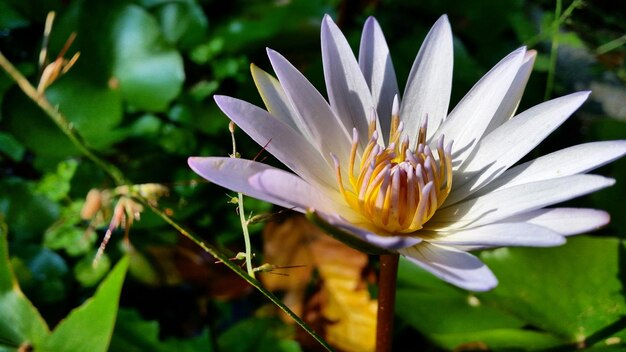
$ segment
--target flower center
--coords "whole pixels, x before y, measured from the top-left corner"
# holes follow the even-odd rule
[[[353,135],[347,182],[344,183],[338,160],[335,159],[336,174],[340,190],[348,204],[379,228],[390,234],[412,233],[420,229],[432,217],[439,206],[444,202],[450,191],[452,183],[451,143],[444,147],[444,136],[439,138],[435,155],[426,142],[426,121],[421,125],[415,150],[410,150],[408,137],[401,139],[403,126],[395,108],[392,119],[389,143],[386,147],[380,142],[374,119],[370,122],[368,142],[361,156],[357,157],[359,141],[357,130],[353,129]]]

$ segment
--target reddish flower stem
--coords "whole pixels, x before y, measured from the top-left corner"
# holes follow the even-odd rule
[[[398,254],[384,254],[380,256],[380,269],[379,280],[378,303],[376,343],[376,352],[389,352],[392,350],[393,336],[393,329],[397,273],[399,258]]]

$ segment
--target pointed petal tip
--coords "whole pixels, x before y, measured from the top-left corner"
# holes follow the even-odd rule
[[[451,24],[450,23],[447,14],[443,14],[445,15],[440,16],[437,21],[433,24],[431,31],[436,30],[445,32],[451,36],[452,34]]]
[[[438,19],[437,22],[445,22],[449,24],[450,22],[449,23],[449,18],[447,14],[445,14],[441,15]]]
[[[537,51],[535,49],[531,49],[526,51],[526,55],[525,57],[527,60],[531,58],[535,58],[537,54]]]

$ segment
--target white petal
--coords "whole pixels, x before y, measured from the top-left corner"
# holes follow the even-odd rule
[[[454,140],[453,151],[453,158],[455,167],[471,153],[474,147],[478,143],[487,127],[502,103],[523,61],[525,53],[525,48],[520,48],[507,56],[496,65],[483,77],[473,87],[458,104],[436,132],[431,140],[436,140],[443,134],[447,140]]]
[[[389,135],[391,119],[392,107],[394,96],[399,95],[399,91],[396,77],[389,50],[383,33],[377,21],[373,17],[369,17],[365,23],[361,38],[359,53],[359,63],[361,70],[368,85],[373,99],[376,106],[383,138],[387,140]]]
[[[456,171],[453,184],[455,188],[453,193],[447,200],[447,204],[452,204],[466,197],[500,175],[534,148],[567,119],[587,98],[590,92],[579,92],[545,102],[527,110],[507,122],[482,139],[475,148],[473,156]]]
[[[275,118],[263,109],[244,101],[225,96],[214,96],[215,100],[220,109],[254,140],[294,172],[313,184],[322,185],[331,189],[337,189],[337,181],[334,176],[333,166],[327,164],[325,160],[313,146],[292,128]]]
[[[430,272],[441,279],[464,289],[474,291],[487,291],[493,288],[498,284],[497,280],[489,268],[476,257],[468,253],[453,248],[423,242],[415,246],[400,250],[398,251],[413,263]]]
[[[625,155],[626,153],[626,141],[605,141],[582,144],[557,151],[519,165],[508,170],[474,194],[474,197],[498,190],[526,183],[533,182],[582,173],[584,173],[609,163]]]
[[[296,175],[255,161],[235,158],[221,157],[189,157],[188,163],[192,170],[204,178],[225,188],[281,206],[303,212],[309,207],[313,207],[322,211],[331,213],[343,210],[345,205],[339,204],[327,194],[311,186]]]
[[[239,192],[251,197],[259,199],[288,208],[295,206],[288,202],[279,199],[271,195],[262,192],[252,186],[249,180],[252,175],[274,168],[268,165],[248,160],[220,157],[189,157],[188,164],[193,171],[207,180],[228,189]]]
[[[426,225],[427,229],[438,230],[447,230],[480,226],[502,220],[515,215],[542,208],[556,203],[561,202],[611,186],[616,182],[612,179],[594,175],[574,175],[560,178],[522,184],[493,192],[449,206],[439,209]]]
[[[257,189],[278,199],[290,203],[300,211],[313,208],[325,213],[334,213],[339,214],[344,217],[349,221],[355,218],[361,218],[360,214],[356,214],[354,210],[347,204],[340,193],[326,192],[322,189],[313,187],[300,178],[292,174],[279,169],[274,168],[252,175],[249,180],[250,184]]]
[[[397,250],[415,245],[423,241],[417,237],[412,237],[404,235],[400,236],[381,236],[367,229],[356,226],[342,217],[335,214],[325,214],[320,212],[316,212],[322,219],[330,224],[363,240],[378,247],[384,248],[390,250]]]
[[[604,211],[592,209],[578,208],[550,208],[546,209],[541,209],[513,216],[504,220],[507,221],[525,222],[545,227],[564,236],[574,235],[596,230],[608,224],[610,220],[610,215]]]
[[[400,115],[405,127],[405,134],[409,136],[411,143],[411,148],[415,148],[417,135],[423,119],[428,115],[429,135],[430,137],[447,115],[451,91],[453,66],[453,52],[452,33],[447,16],[443,15],[436,22],[426,37],[417,55],[408,78],[401,106]]]
[[[268,73],[253,64],[251,66],[251,71],[255,84],[268,111],[271,114],[297,131],[306,129],[305,126],[298,125],[299,120],[296,118],[297,114],[292,108],[283,89],[278,80]]]
[[[342,121],[337,117],[323,97],[307,79],[280,54],[268,48],[268,56],[282,86],[290,102],[293,109],[297,112],[298,126],[305,126],[307,130],[301,131],[321,153],[328,162],[332,163],[331,153],[337,156],[341,161],[348,160],[351,146],[351,130],[349,134]]]
[[[508,222],[485,225],[466,230],[456,231],[449,235],[443,234],[427,241],[443,245],[460,246],[467,248],[478,249],[507,246],[519,246],[542,247],[558,246],[565,243],[565,238],[559,234],[547,228],[532,224],[521,222]]]
[[[322,54],[324,74],[330,105],[334,111],[342,120],[344,125],[349,132],[355,127],[359,134],[359,139],[363,146],[368,142],[368,120],[376,107],[362,72],[352,51],[345,37],[329,16],[325,15],[322,23],[321,32]]]
[[[503,101],[486,130],[485,135],[497,128],[513,116],[518,107],[527,83],[529,79],[536,57],[537,52],[534,50],[530,50],[526,52],[523,62],[506,95]]]

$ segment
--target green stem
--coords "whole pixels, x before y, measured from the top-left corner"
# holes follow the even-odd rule
[[[43,94],[39,94],[33,85],[8,61],[4,55],[0,51],[0,65],[7,73],[15,81],[25,94],[41,108],[53,121],[69,139],[79,151],[97,165],[108,174],[118,186],[128,184],[121,171],[116,167],[100,158],[87,147],[84,142],[76,132],[69,121],[56,108],[52,106]]]
[[[570,17],[574,10],[581,6],[583,4],[583,0],[574,0],[563,12],[561,16],[555,19],[549,28],[549,31],[542,31],[533,37],[525,41],[525,45],[530,48],[534,47],[538,42],[542,41],[553,34],[553,27],[559,27]]]
[[[248,274],[253,278],[255,278],[255,274],[254,270],[252,266],[252,254],[250,237],[248,229],[248,222],[245,216],[245,212],[243,198],[243,194],[238,192],[238,198],[237,205],[241,224],[244,237],[245,255],[245,259],[246,267]],[[236,146],[235,133],[234,135],[235,127],[234,122],[231,121],[229,124],[229,130],[231,134],[232,146],[232,158],[238,158],[238,155]]]
[[[600,46],[595,50],[596,54],[601,55],[605,54],[620,47],[625,44],[626,44],[626,33],[625,35],[610,41]]]
[[[550,58],[548,74],[545,93],[544,100],[548,100],[551,96],[554,84],[555,75],[557,59],[558,49],[558,45],[559,24],[558,20],[561,16],[562,6],[562,0],[556,0],[556,5],[554,18],[555,23],[553,26],[551,45]]]
[[[397,274],[399,259],[399,254],[385,254],[380,256],[380,269],[379,280],[378,303],[376,338],[376,352],[388,352],[392,351],[393,337],[393,328]]]
[[[254,270],[252,266],[252,257],[251,244],[250,237],[248,229],[248,222],[245,217],[245,212],[243,202],[243,194],[238,192],[238,209],[242,226],[242,229],[244,237],[244,241],[246,257],[245,259],[247,272],[253,278],[255,278],[255,274]]]
[[[210,254],[223,263],[230,269],[258,290],[283,311],[288,315],[301,327],[309,334],[322,346],[328,351],[333,351],[332,347],[327,344],[319,335],[291,310],[277,297],[261,286],[261,283],[251,276],[247,275],[239,266],[234,263],[224,254],[212,245],[204,242],[198,237],[175,222],[175,221],[162,211],[142,198],[138,199],[156,214],[173,227],[181,234],[188,238],[196,244],[206,252]]]

